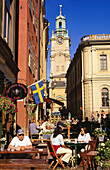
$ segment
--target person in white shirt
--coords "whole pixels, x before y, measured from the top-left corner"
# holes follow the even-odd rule
[[[17,136],[14,137],[10,143],[8,147],[8,149],[20,150],[22,146],[25,146],[25,150],[26,149],[32,148],[32,144],[28,136],[24,136],[24,131],[21,129],[20,128],[17,132]]]
[[[25,150],[26,149],[32,149],[32,144],[28,136],[24,136],[24,131],[22,129],[18,129],[17,134],[18,135],[14,137],[10,143],[8,147],[8,150],[13,150],[11,151],[17,150],[18,151],[22,149],[23,146]],[[8,159],[30,159],[33,157],[31,155],[27,153],[17,154],[13,153],[15,154],[11,153],[13,154],[9,154],[9,155],[5,157]]]
[[[48,118],[45,118],[45,119],[41,126],[40,125],[41,130],[42,128],[44,132],[46,129],[46,125],[48,121]]]
[[[88,143],[90,140],[91,142],[91,138],[90,135],[87,131],[86,127],[83,128],[82,127],[80,133],[78,137],[78,141]]]
[[[67,165],[72,154],[72,150],[68,149],[64,144],[63,137],[61,133],[62,133],[63,127],[64,126],[62,126],[58,124],[58,125],[54,131],[55,132],[51,135],[51,139],[50,137],[53,146],[57,154],[65,153],[66,154],[62,157],[62,161],[63,160],[65,165]]]

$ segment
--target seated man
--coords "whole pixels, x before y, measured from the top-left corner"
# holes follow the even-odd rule
[[[24,131],[22,129],[18,129],[17,134],[18,135],[14,137],[10,143],[8,147],[9,150],[19,150],[17,151],[21,150],[21,147],[24,146],[26,150],[27,149],[32,149],[32,144],[28,136],[24,136]],[[15,158],[20,158],[18,159],[23,158],[30,158],[30,155],[26,153],[22,153],[24,154],[15,154],[9,155],[12,157],[9,157],[14,159]]]

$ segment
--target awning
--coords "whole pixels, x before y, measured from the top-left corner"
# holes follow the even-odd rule
[[[44,98],[45,101],[48,102],[52,103],[53,102],[59,105],[64,106],[64,103],[58,100],[51,98]]]
[[[47,102],[52,103],[52,99],[51,101],[49,98],[45,98],[43,99]]]

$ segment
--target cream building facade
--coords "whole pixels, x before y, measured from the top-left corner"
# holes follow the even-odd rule
[[[77,115],[78,118],[84,120],[87,116],[91,121],[91,117],[94,112],[95,118],[96,116],[96,112],[97,110],[101,116],[102,110],[107,114],[110,112],[110,63],[110,35],[108,34],[102,34],[100,35],[89,35],[82,37],[81,41],[68,70],[66,75],[67,79],[67,101],[68,109],[72,114],[73,115]]]
[[[60,7],[60,14],[57,18],[56,16],[56,25],[55,32],[56,33],[52,32],[52,36],[50,40],[51,40],[51,57],[50,55],[51,65],[50,81],[49,90],[49,94],[50,98],[52,98],[60,101],[63,102],[65,107],[66,107],[66,92],[65,94],[66,86],[66,77],[65,79],[66,72],[68,68],[71,61],[70,54],[70,48],[69,50],[70,44],[70,39],[68,35],[68,31],[66,29],[66,19],[61,13],[61,5]],[[54,104],[53,107],[53,111],[59,111],[60,106],[58,104]]]

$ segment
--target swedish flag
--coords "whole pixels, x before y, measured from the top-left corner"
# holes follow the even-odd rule
[[[44,92],[43,81],[41,80],[37,82],[31,86],[31,89],[33,93],[36,104],[43,103],[44,101]]]

